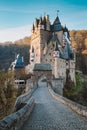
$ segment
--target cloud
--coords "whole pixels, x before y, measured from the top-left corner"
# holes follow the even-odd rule
[[[65,24],[66,22],[66,26],[67,25],[69,29],[77,29],[75,30],[81,29],[79,30],[83,29],[87,29],[87,10],[83,9],[85,10],[79,10],[75,13],[76,12],[67,13],[66,12],[65,17],[62,17],[62,23]],[[64,15],[63,14],[63,16],[64,16]]]
[[[13,41],[13,42],[20,39],[25,37],[26,36],[30,36],[31,32],[31,25],[29,25],[25,26],[16,28],[12,28],[4,30],[1,30],[0,33],[0,42]]]
[[[20,13],[29,14],[33,14],[40,13],[38,9],[37,11],[35,10],[31,10],[27,9],[29,10],[25,9],[27,10],[21,9],[9,8],[4,7],[6,8],[2,7],[0,7],[0,11],[3,12],[11,12]]]

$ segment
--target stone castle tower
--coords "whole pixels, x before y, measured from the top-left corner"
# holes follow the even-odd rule
[[[69,75],[71,78],[71,80],[75,82],[75,61],[74,52],[72,48],[71,47],[71,41],[68,29],[66,26],[64,28],[61,24],[59,17],[57,16],[52,25],[49,19],[49,15],[45,15],[47,16],[41,17],[38,20],[36,17],[34,24],[33,22],[32,30],[31,41],[30,58],[30,63],[26,68],[28,73],[29,72],[33,72],[33,70],[35,63],[50,63],[52,68],[52,73],[56,79],[62,77],[66,82],[66,73],[67,69],[69,71]]]

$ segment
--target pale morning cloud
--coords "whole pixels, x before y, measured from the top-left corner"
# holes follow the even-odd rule
[[[1,30],[0,33],[0,42],[13,41],[18,40],[25,37],[26,36],[30,36],[31,32],[31,25],[29,25],[25,26],[16,28],[12,28],[4,30]]]

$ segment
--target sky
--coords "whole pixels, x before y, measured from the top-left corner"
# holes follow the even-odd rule
[[[82,29],[87,30],[87,0],[0,0],[0,44],[1,42],[10,41],[14,41],[26,37],[24,36],[29,36],[31,35],[31,31],[32,25],[34,21],[35,18],[39,18],[40,16],[44,16],[45,14],[49,14],[51,23],[53,23],[54,20],[57,15],[57,10],[59,10],[58,17],[59,15],[60,20],[62,25],[67,26],[69,30],[80,30]]]

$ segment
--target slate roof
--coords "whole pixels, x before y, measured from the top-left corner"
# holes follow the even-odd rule
[[[58,31],[62,30],[61,22],[60,21],[58,16],[57,16],[53,24],[54,28],[53,31]]]
[[[24,67],[24,63],[21,56],[19,55],[18,54],[17,60],[15,66],[15,68],[23,68]]]
[[[74,57],[74,55],[71,49],[69,44],[67,44],[68,57],[69,59],[73,59]]]
[[[34,71],[52,71],[51,65],[49,63],[45,64],[41,63],[43,64],[35,64],[34,67]]]
[[[60,21],[58,16],[57,15],[56,19],[55,19],[53,24],[60,24]]]
[[[68,28],[66,26],[63,28],[63,32],[67,32],[68,34],[68,38],[69,40],[70,36]]]
[[[53,33],[51,40],[52,41],[54,42],[55,40],[59,45],[60,43],[60,42],[57,36],[57,34]]]

